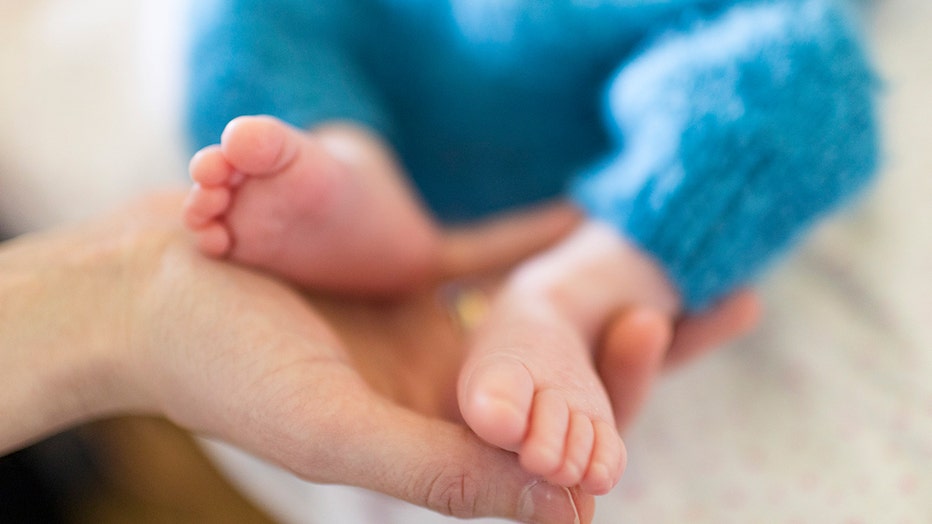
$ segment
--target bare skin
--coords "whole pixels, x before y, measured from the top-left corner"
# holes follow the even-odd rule
[[[605,226],[576,221],[558,244],[518,265],[491,302],[490,313],[469,342],[469,352],[459,377],[458,406],[465,421],[484,441],[518,454],[525,469],[553,483],[603,495],[616,484],[625,466],[625,453],[613,407],[626,404],[619,396],[631,393],[612,379],[600,381],[592,351],[612,315],[627,305],[640,304],[670,318],[679,311],[678,296],[652,260]],[[328,126],[304,133],[268,117],[242,117],[229,124],[218,146],[207,147],[192,160],[191,173],[196,185],[189,196],[185,217],[205,253],[265,269],[307,287],[375,295],[408,292],[435,277],[444,258],[439,231],[404,185],[404,177],[385,145],[367,133],[347,125]]]
[[[460,335],[433,294],[420,293],[388,306],[317,299],[317,307],[278,281],[232,265],[209,260],[191,249],[177,219],[180,209],[179,194],[149,198],[93,223],[54,232],[25,236],[0,247],[0,409],[4,420],[16,422],[0,425],[0,452],[7,452],[58,429],[116,413],[158,413],[195,432],[227,440],[315,482],[350,484],[376,490],[441,512],[463,517],[498,516],[529,522],[572,522],[577,512],[584,523],[592,519],[592,497],[546,485],[522,469],[511,455],[486,445],[460,425],[437,418],[442,406],[450,403],[453,379],[435,389],[411,388],[408,383],[431,384],[437,375],[455,377]],[[394,357],[407,354],[403,367]],[[420,408],[426,416],[406,407]]]
[[[388,304],[316,299],[317,307],[275,279],[197,256],[177,223],[180,194],[150,196],[101,219],[59,231],[25,236],[0,246],[0,413],[10,424],[0,425],[0,454],[64,427],[117,413],[158,412],[191,430],[232,442],[285,467],[308,480],[364,486],[437,511],[462,517],[497,516],[528,522],[572,522],[577,510],[582,523],[592,519],[592,498],[571,489],[572,500],[520,468],[513,456],[483,444],[461,426],[438,419],[452,400],[452,386],[435,378],[456,376],[463,334],[454,327],[433,293],[419,293]],[[662,314],[642,309],[619,311],[598,356],[613,384],[649,384],[665,356],[688,359],[749,329],[748,317],[734,312],[754,303],[753,298],[736,300],[706,317],[683,320],[668,354],[672,324]],[[480,232],[460,232],[443,244],[449,272],[463,276],[501,261],[518,259],[539,248],[538,241],[559,233],[562,213],[545,212],[515,219],[535,235],[518,234],[510,224],[491,225]],[[616,397],[623,412],[635,413],[644,391]],[[468,254],[482,246],[500,246],[485,259]]]
[[[187,225],[196,233],[201,251],[211,256],[228,258],[246,265],[270,271],[308,289],[326,290],[373,295],[389,295],[413,289],[435,275],[439,262],[439,233],[396,173],[399,169],[385,147],[371,134],[352,126],[334,125],[309,135],[268,117],[237,118],[227,126],[220,144],[198,152],[191,161],[190,171],[195,184],[189,196],[184,216]]]
[[[613,400],[597,373],[591,353],[611,314],[628,305],[638,304],[672,317],[678,309],[677,297],[661,273],[638,250],[620,240],[617,234],[606,226],[585,222],[561,243],[521,264],[506,280],[474,338],[459,380],[459,405],[466,421],[487,442],[518,452],[523,466],[553,483],[568,486],[578,485],[588,493],[605,494],[617,483],[624,468],[625,455],[612,410]]]

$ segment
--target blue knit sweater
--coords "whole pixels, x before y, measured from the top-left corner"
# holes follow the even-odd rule
[[[272,114],[303,128],[331,119],[352,119],[381,132],[395,147],[425,201],[441,220],[458,221],[568,193],[594,219],[607,221],[657,259],[680,290],[688,309],[700,309],[752,278],[819,217],[845,201],[867,182],[875,169],[878,145],[874,109],[875,83],[855,20],[844,0],[248,0],[217,0],[199,5],[190,65],[190,127],[196,148],[216,142],[226,122],[242,114]]]

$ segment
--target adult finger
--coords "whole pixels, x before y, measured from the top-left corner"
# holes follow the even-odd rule
[[[665,367],[673,367],[695,358],[751,332],[758,324],[762,314],[762,305],[756,292],[746,288],[726,297],[723,301],[707,311],[682,319],[676,326],[674,339],[664,362]]]
[[[667,316],[646,308],[631,307],[623,310],[613,318],[605,330],[596,359],[596,364],[612,403],[617,427],[622,431],[629,425],[643,404],[654,380],[662,367],[664,357],[672,339],[672,323]]]
[[[671,318],[647,308],[632,307],[621,311],[610,323],[606,329],[597,354],[597,366],[613,404],[618,427],[623,430],[633,419],[644,403],[654,380],[662,369],[681,364],[707,353],[751,331],[758,323],[761,313],[761,305],[756,293],[750,290],[743,290],[728,297],[718,305],[703,313],[683,319],[676,324],[674,332]]]
[[[328,411],[333,415],[321,421],[320,406],[308,406],[308,417],[314,420],[314,440],[329,442],[330,450],[319,447],[309,455],[280,457],[283,463],[294,469],[298,474],[315,481],[348,484],[380,492],[441,513],[461,518],[500,517],[526,522],[553,523],[590,522],[594,511],[594,499],[590,496],[545,483],[521,469],[514,454],[486,445],[465,427],[449,422],[427,418],[398,406],[368,391],[344,385],[339,396],[330,397]],[[308,440],[308,436],[299,433],[284,440],[298,444],[300,439]],[[291,450],[302,453],[309,447],[299,445]]]
[[[477,224],[450,229],[444,233],[442,261],[443,277],[451,278],[506,269],[551,245],[567,234],[580,222],[581,216],[578,210],[569,204],[559,203],[496,217]]]

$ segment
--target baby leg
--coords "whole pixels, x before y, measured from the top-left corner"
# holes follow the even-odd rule
[[[432,276],[439,250],[437,230],[406,186],[397,165],[378,140],[362,130],[341,125],[305,133],[271,117],[240,117],[229,123],[222,136],[220,144],[203,149],[192,158],[190,170],[195,183],[188,200],[184,216],[186,224],[196,234],[200,249],[209,256],[228,257],[235,261],[272,272],[301,285],[317,289],[366,294],[386,294],[406,290]]]

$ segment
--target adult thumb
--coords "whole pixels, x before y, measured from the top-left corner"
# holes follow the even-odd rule
[[[532,523],[557,524],[590,522],[594,511],[594,498],[576,491],[549,484],[523,470],[514,454],[485,444],[464,426],[437,419],[430,419],[378,398],[364,424],[347,440],[345,473],[355,472],[357,478],[349,483],[386,494],[441,513],[460,518],[497,517]]]

